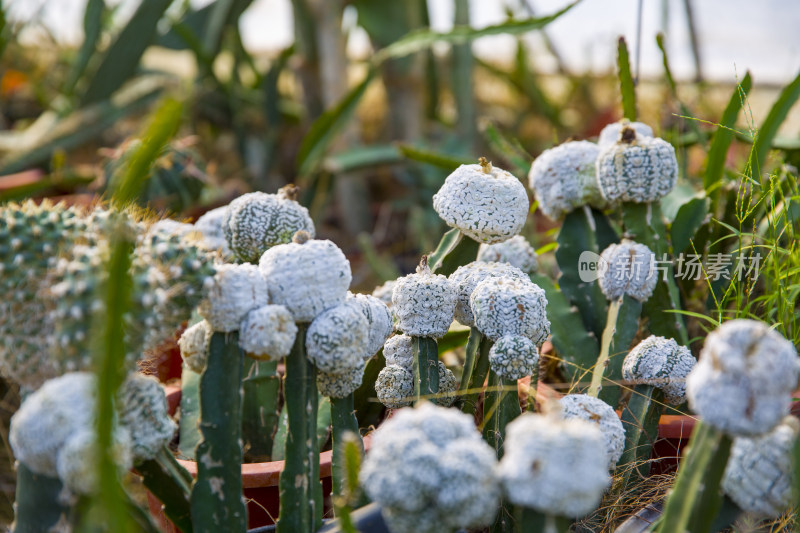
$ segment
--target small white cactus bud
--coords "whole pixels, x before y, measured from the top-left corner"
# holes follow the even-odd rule
[[[271,361],[286,357],[289,353],[294,343],[298,329],[290,312],[284,306],[276,305],[266,305],[250,311],[243,322],[240,330],[239,343],[242,349],[251,356],[260,360]]]
[[[311,323],[306,335],[306,347],[308,359],[321,371],[332,374],[345,374],[360,366],[363,362],[367,347],[369,328],[367,321],[362,312],[361,307],[357,302],[351,300],[342,304],[324,311]]]
[[[197,219],[194,225],[195,230],[201,233],[203,237],[203,246],[209,250],[218,250],[224,258],[229,258],[233,256],[224,232],[224,224],[227,214],[227,205],[209,211]]]
[[[317,387],[321,395],[333,398],[344,398],[352,393],[361,386],[366,363],[362,361],[360,364],[348,372],[340,374],[331,374],[319,371],[316,376]]]
[[[448,277],[450,281],[456,289],[458,298],[454,313],[455,320],[464,325],[471,327],[475,325],[475,318],[470,307],[470,297],[479,283],[487,279],[496,278],[509,278],[521,280],[529,280],[528,276],[519,269],[506,263],[474,261],[460,267]],[[502,243],[494,246],[502,246],[507,243]]]
[[[268,301],[267,285],[257,266],[248,264],[222,264],[217,266],[217,271],[213,278],[212,286],[206,291],[206,299],[199,305],[199,312],[209,323],[214,331],[225,332],[237,331],[246,315],[253,309],[266,305]]]
[[[361,306],[362,312],[367,320],[369,326],[367,348],[364,356],[366,360],[370,358],[380,350],[386,340],[391,335],[393,328],[392,317],[387,305],[374,296],[361,294],[348,294],[348,301],[355,301]]]
[[[389,408],[394,409],[410,405],[413,399],[414,393],[414,386],[412,369],[393,364],[389,364],[383,368],[379,374],[375,384],[375,388],[377,395],[379,401]]]
[[[666,401],[673,405],[679,405],[685,401],[686,393],[686,378],[693,368],[697,361],[688,348],[680,345],[673,339],[667,339],[663,337],[651,335],[635,346],[626,356],[622,366],[623,378],[627,381],[634,384],[646,384],[661,389],[664,393]]]
[[[478,284],[470,298],[470,305],[475,318],[476,327],[487,337],[495,341],[506,335],[521,335],[530,339],[539,347],[550,334],[550,324],[546,314],[547,299],[543,290],[531,281],[503,278],[485,280]]]
[[[617,122],[611,123],[607,125],[602,129],[598,139],[598,144],[601,149],[614,144],[619,141],[623,128],[627,126],[634,129],[638,138],[647,137],[654,137],[653,129],[649,125],[639,122],[632,122],[627,119],[624,119]]]
[[[560,398],[561,416],[565,419],[578,418],[594,424],[600,429],[606,444],[606,450],[608,458],[608,469],[614,469],[624,450],[625,442],[625,431],[618,415],[610,405],[600,399],[584,394],[570,394]]]
[[[673,146],[661,138],[639,137],[633,128],[623,127],[619,141],[603,149],[597,159],[597,179],[603,196],[609,203],[624,202],[646,203],[656,201],[665,196],[673,189],[677,180],[678,166]]]
[[[625,294],[639,301],[644,302],[648,300],[654,291],[658,278],[655,269],[655,255],[646,245],[637,243],[627,239],[623,239],[622,243],[609,245],[601,254],[598,272],[598,282],[603,293],[609,301],[621,299]]]
[[[608,467],[609,460],[601,431],[595,425],[580,419],[560,420],[551,416],[525,413],[507,425],[504,446],[504,456],[497,470],[508,502],[552,515],[571,517],[581,517],[594,510],[599,504],[603,494],[610,482]]]
[[[421,265],[417,269],[417,273],[407,275],[396,280],[392,295],[393,309],[398,320],[397,329],[411,336],[439,338],[446,334],[452,322],[457,299],[456,290],[446,276],[433,274],[427,264],[427,258],[423,258]]]
[[[508,380],[517,380],[523,377],[532,375],[538,370],[539,355],[537,347],[529,338],[519,335],[505,335],[495,342],[489,353],[489,360],[492,371]]]
[[[75,494],[84,495],[94,495],[99,489],[97,462],[98,451],[97,446],[97,435],[93,429],[85,429],[72,435],[58,452],[57,463],[58,476],[66,487]],[[119,473],[122,474],[130,469],[133,465],[131,434],[126,428],[117,428],[113,433],[113,445],[112,454]]]
[[[481,244],[477,256],[477,261],[488,262],[506,263],[519,269],[527,274],[534,274],[538,269],[538,255],[533,247],[522,235],[517,235],[502,243],[492,244]]]
[[[138,373],[134,373],[128,376],[118,392],[118,410],[120,424],[129,430],[131,439],[131,447],[135,461],[153,459],[159,451],[171,441],[177,429],[177,424],[169,417],[165,393],[163,388],[156,379]]]
[[[397,365],[411,370],[413,363],[413,338],[404,334],[397,334],[388,339],[384,345],[383,354],[386,360],[386,365]]]
[[[519,180],[508,172],[496,167],[482,159],[481,164],[475,165],[462,165],[449,175],[440,189],[433,197],[433,207],[447,225],[458,229],[465,235],[483,243],[493,243],[502,242],[519,233],[527,219],[529,202],[525,188]]]
[[[224,232],[230,248],[241,259],[248,262],[257,262],[265,251],[276,245],[288,243],[297,231],[304,230],[313,236],[315,230],[307,209],[284,194],[267,194],[260,191],[243,195],[231,202],[228,207],[223,225]]]
[[[738,319],[726,322],[709,334],[695,366],[686,379],[686,391],[690,407],[709,425],[734,436],[751,436],[763,434],[774,428],[789,411],[793,391],[797,386],[799,365],[797,353],[792,343],[762,322],[746,319]]]
[[[333,242],[326,240],[308,240],[301,244],[296,242],[274,246],[265,252],[261,258],[259,267],[267,281],[271,303],[285,306],[292,314],[296,322],[311,322],[318,315],[328,309],[344,302],[352,278],[350,264],[342,252]]]
[[[799,423],[795,417],[787,416],[776,427],[766,434],[754,438],[739,437],[734,440],[722,483],[722,490],[743,510],[764,518],[774,519],[783,514],[792,502],[792,489],[794,485],[793,466],[794,445],[798,435]]]
[[[571,141],[544,151],[532,164],[528,177],[530,186],[538,203],[538,207],[550,220],[558,220],[570,211],[587,204],[601,209],[607,207],[597,182],[596,160],[600,150],[598,146],[588,141]]]

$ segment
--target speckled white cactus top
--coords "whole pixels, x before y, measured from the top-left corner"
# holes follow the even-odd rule
[[[202,234],[205,248],[212,250],[218,250],[224,259],[231,259],[234,255],[229,246],[224,231],[224,222],[226,218],[228,206],[226,205],[211,210],[200,216],[194,224],[195,229]]]
[[[178,342],[182,358],[185,365],[191,370],[197,373],[202,373],[207,361],[211,338],[213,331],[209,323],[205,319],[187,328],[182,334]]]
[[[506,171],[493,166],[483,158],[480,165],[462,165],[449,175],[440,189],[433,197],[433,208],[448,225],[458,229],[464,234],[481,243],[493,243],[502,242],[519,233],[528,217],[529,201],[525,188],[518,179]]]
[[[74,494],[91,495],[96,493],[99,489],[97,461],[98,452],[97,447],[97,434],[91,429],[84,429],[72,435],[58,452],[57,465],[58,476],[66,487]],[[132,447],[131,433],[127,428],[119,427],[113,431],[112,455],[118,472],[120,476],[134,466]]]
[[[546,314],[547,299],[543,290],[531,281],[503,278],[482,280],[477,286],[470,297],[470,305],[475,318],[475,324],[482,334],[494,341],[505,335],[521,335],[530,339],[539,347],[550,335],[550,324]]]
[[[739,437],[734,440],[722,483],[722,490],[743,510],[764,518],[777,518],[792,504],[792,489],[794,485],[793,466],[793,449],[800,425],[795,417],[787,416],[770,432],[755,438]]]
[[[37,390],[29,395],[11,419],[9,434],[9,441],[16,459],[24,464],[35,473],[57,478],[57,460],[58,452],[72,435],[85,430],[90,431],[94,427],[96,398],[96,384],[94,375],[87,372],[74,372],[47,381]]]
[[[417,268],[417,272],[397,279],[392,294],[393,310],[398,321],[396,328],[410,336],[439,338],[446,334],[452,322],[457,299],[456,289],[448,278],[442,275],[433,274],[427,264],[427,258],[423,258],[421,265]]]
[[[565,419],[578,418],[594,424],[599,428],[605,441],[608,460],[608,468],[613,469],[624,451],[625,441],[625,431],[619,417],[611,406],[600,399],[584,394],[570,394],[560,398],[561,416]]]
[[[413,338],[404,334],[397,334],[388,339],[384,345],[383,354],[386,361],[386,365],[398,365],[408,369],[412,368],[413,362]]]
[[[739,319],[726,322],[709,334],[695,366],[686,380],[686,391],[690,407],[709,425],[734,436],[752,436],[769,432],[789,411],[792,395],[797,386],[798,378],[798,356],[793,344],[762,322],[745,319]]]
[[[550,220],[558,220],[571,211],[584,205],[602,208],[606,207],[606,203],[600,191],[597,179],[596,161],[600,150],[596,144],[586,141],[571,141],[547,150],[534,160],[528,176],[530,186],[538,203],[538,207]]]
[[[229,204],[223,226],[225,236],[232,251],[242,260],[253,263],[257,262],[264,252],[275,245],[288,243],[297,231],[303,230],[314,236],[315,228],[306,208],[297,203],[294,199],[296,188],[288,186],[275,194],[268,194],[260,192],[249,193],[241,196]]]
[[[127,377],[120,388],[118,394],[117,410],[120,424],[127,428],[130,432],[133,456],[135,461],[153,459],[159,451],[171,441],[177,429],[177,425],[169,416],[164,389],[156,379],[136,372]]]
[[[266,279],[271,303],[285,306],[292,314],[296,322],[311,322],[318,315],[328,309],[344,302],[352,279],[350,264],[340,249],[330,240],[309,240],[309,234],[299,232],[294,238],[296,242],[274,246],[264,253],[259,263],[259,267]]]
[[[595,425],[580,419],[560,420],[556,417],[525,413],[507,425],[503,457],[498,470],[505,496],[509,502],[548,514],[570,517],[584,516],[596,508],[610,482],[608,467],[609,461],[602,433]]]
[[[519,335],[505,335],[495,342],[489,351],[489,360],[492,371],[508,380],[516,380],[533,374],[538,370],[539,354],[537,347],[529,338]]]
[[[504,242],[495,244],[480,244],[476,261],[506,263],[519,269],[527,274],[534,274],[538,269],[538,257],[536,251],[526,238],[520,235],[517,235]]]
[[[396,364],[389,364],[387,360],[387,365],[381,370],[376,381],[375,386],[378,400],[390,409],[394,409],[404,407],[410,405],[413,400],[414,394],[414,389],[413,372],[411,366],[406,367]]]
[[[373,433],[372,444],[359,476],[361,483],[370,499],[378,503],[391,531],[395,533],[428,532],[444,532],[462,528],[479,527],[491,524],[499,504],[500,492],[495,473],[496,461],[494,452],[483,440],[475,427],[472,417],[456,410],[437,407],[429,402],[424,402],[416,408],[403,409],[387,420]]]
[[[638,137],[654,137],[653,129],[649,125],[639,122],[630,122],[627,118],[607,125],[602,129],[598,139],[598,144],[601,149],[614,144],[619,140],[623,127],[628,126],[635,130]]]
[[[322,312],[311,324],[306,335],[306,345],[307,357],[320,371],[332,374],[345,374],[362,365],[365,359],[369,332],[369,326],[359,303],[353,299]]]
[[[464,325],[471,327],[475,325],[475,318],[470,307],[470,296],[481,281],[492,278],[508,278],[522,280],[528,280],[529,276],[519,269],[506,263],[475,261],[459,267],[448,278],[456,289],[458,298],[454,313],[455,320]],[[504,243],[495,246],[506,245]]]
[[[608,246],[601,254],[598,267],[598,282],[603,293],[609,301],[621,299],[625,294],[639,301],[644,302],[648,300],[652,294],[658,281],[658,273],[655,268],[655,254],[645,245],[624,238],[621,243]]]
[[[267,286],[263,275],[255,265],[247,264],[222,264],[217,266],[217,271],[213,278],[209,278],[206,284],[206,297],[199,307],[199,312],[208,322],[214,331],[223,332],[230,332],[239,330],[242,321],[251,310],[268,304],[268,295]]]
[[[316,377],[317,388],[320,394],[332,398],[344,398],[359,388],[362,383],[364,371],[366,363],[361,360],[360,364],[349,371],[341,374],[331,374],[319,371],[317,372]]]
[[[290,312],[282,305],[265,305],[249,312],[241,325],[239,343],[242,349],[250,356],[260,360],[271,361],[277,360],[287,356],[293,346],[298,329]]]
[[[685,401],[686,391],[686,378],[697,362],[688,348],[680,345],[673,339],[652,335],[635,346],[626,356],[622,366],[623,378],[628,382],[634,384],[647,384],[662,390],[668,403],[678,405]]]
[[[379,351],[393,331],[393,323],[391,314],[386,304],[374,296],[362,294],[348,294],[347,299],[357,302],[361,307],[362,312],[367,320],[369,327],[367,347],[365,354],[365,359],[369,359]]]
[[[678,166],[674,149],[671,144],[659,138],[638,136],[633,128],[623,128],[618,142],[603,149],[597,158],[597,179],[603,196],[609,203],[624,202],[646,203],[656,201],[668,194],[673,188],[677,180]]]

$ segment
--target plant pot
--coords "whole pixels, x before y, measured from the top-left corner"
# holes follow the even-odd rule
[[[279,483],[280,474],[284,467],[285,461],[274,461],[259,463],[241,464],[244,496],[247,502],[248,528],[256,528],[274,524],[279,512]],[[328,515],[332,508],[331,504],[332,476],[332,451],[320,452],[320,477],[322,481],[324,504],[324,514]],[[178,529],[167,519],[162,510],[162,504],[157,498],[148,492],[148,508],[163,532],[178,533]],[[180,386],[165,386],[169,412],[173,416],[180,405],[181,393]],[[178,462],[195,477],[197,472],[197,462],[178,459]],[[370,436],[365,436],[364,441],[365,448],[369,448]]]

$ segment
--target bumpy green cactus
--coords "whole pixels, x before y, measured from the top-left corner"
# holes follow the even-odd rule
[[[256,462],[269,460],[273,443],[272,428],[276,427],[279,415],[278,403],[280,392],[280,377],[277,371],[278,361],[256,361],[249,357],[245,360],[245,366],[243,382],[243,404],[242,427],[243,442],[246,458],[251,462]]]

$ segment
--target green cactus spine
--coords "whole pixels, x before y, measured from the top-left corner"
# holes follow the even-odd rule
[[[13,530],[17,533],[37,533],[53,530],[57,525],[68,521],[71,511],[69,507],[62,504],[59,500],[59,495],[63,489],[60,479],[35,474],[22,463],[18,463],[15,505],[15,520]]]
[[[179,464],[170,450],[163,448],[154,459],[144,461],[136,465],[136,469],[142,476],[145,487],[162,502],[164,512],[168,519],[184,533],[193,533],[190,499],[192,480],[191,474]]]
[[[191,513],[195,531],[215,532],[220,530],[245,532],[247,528],[247,511],[242,495],[241,465],[243,461],[241,434],[243,353],[238,344],[238,333],[227,333],[215,332],[211,339],[207,365],[200,378],[200,428],[202,439],[195,452],[198,468],[197,478],[191,493]]]
[[[284,452],[285,466],[280,477],[280,512],[277,528],[278,533],[303,533],[315,531],[321,522],[322,511],[321,500],[321,486],[319,476],[319,447],[316,437],[316,427],[318,400],[316,389],[315,368],[306,358],[305,341],[307,324],[298,324],[298,330],[294,346],[286,359],[286,372],[284,380],[284,391],[291,391],[285,395],[288,426]]]
[[[413,337],[413,357],[414,391],[415,401],[422,399],[432,400],[439,393],[439,381],[438,350],[436,341],[428,337]]]

